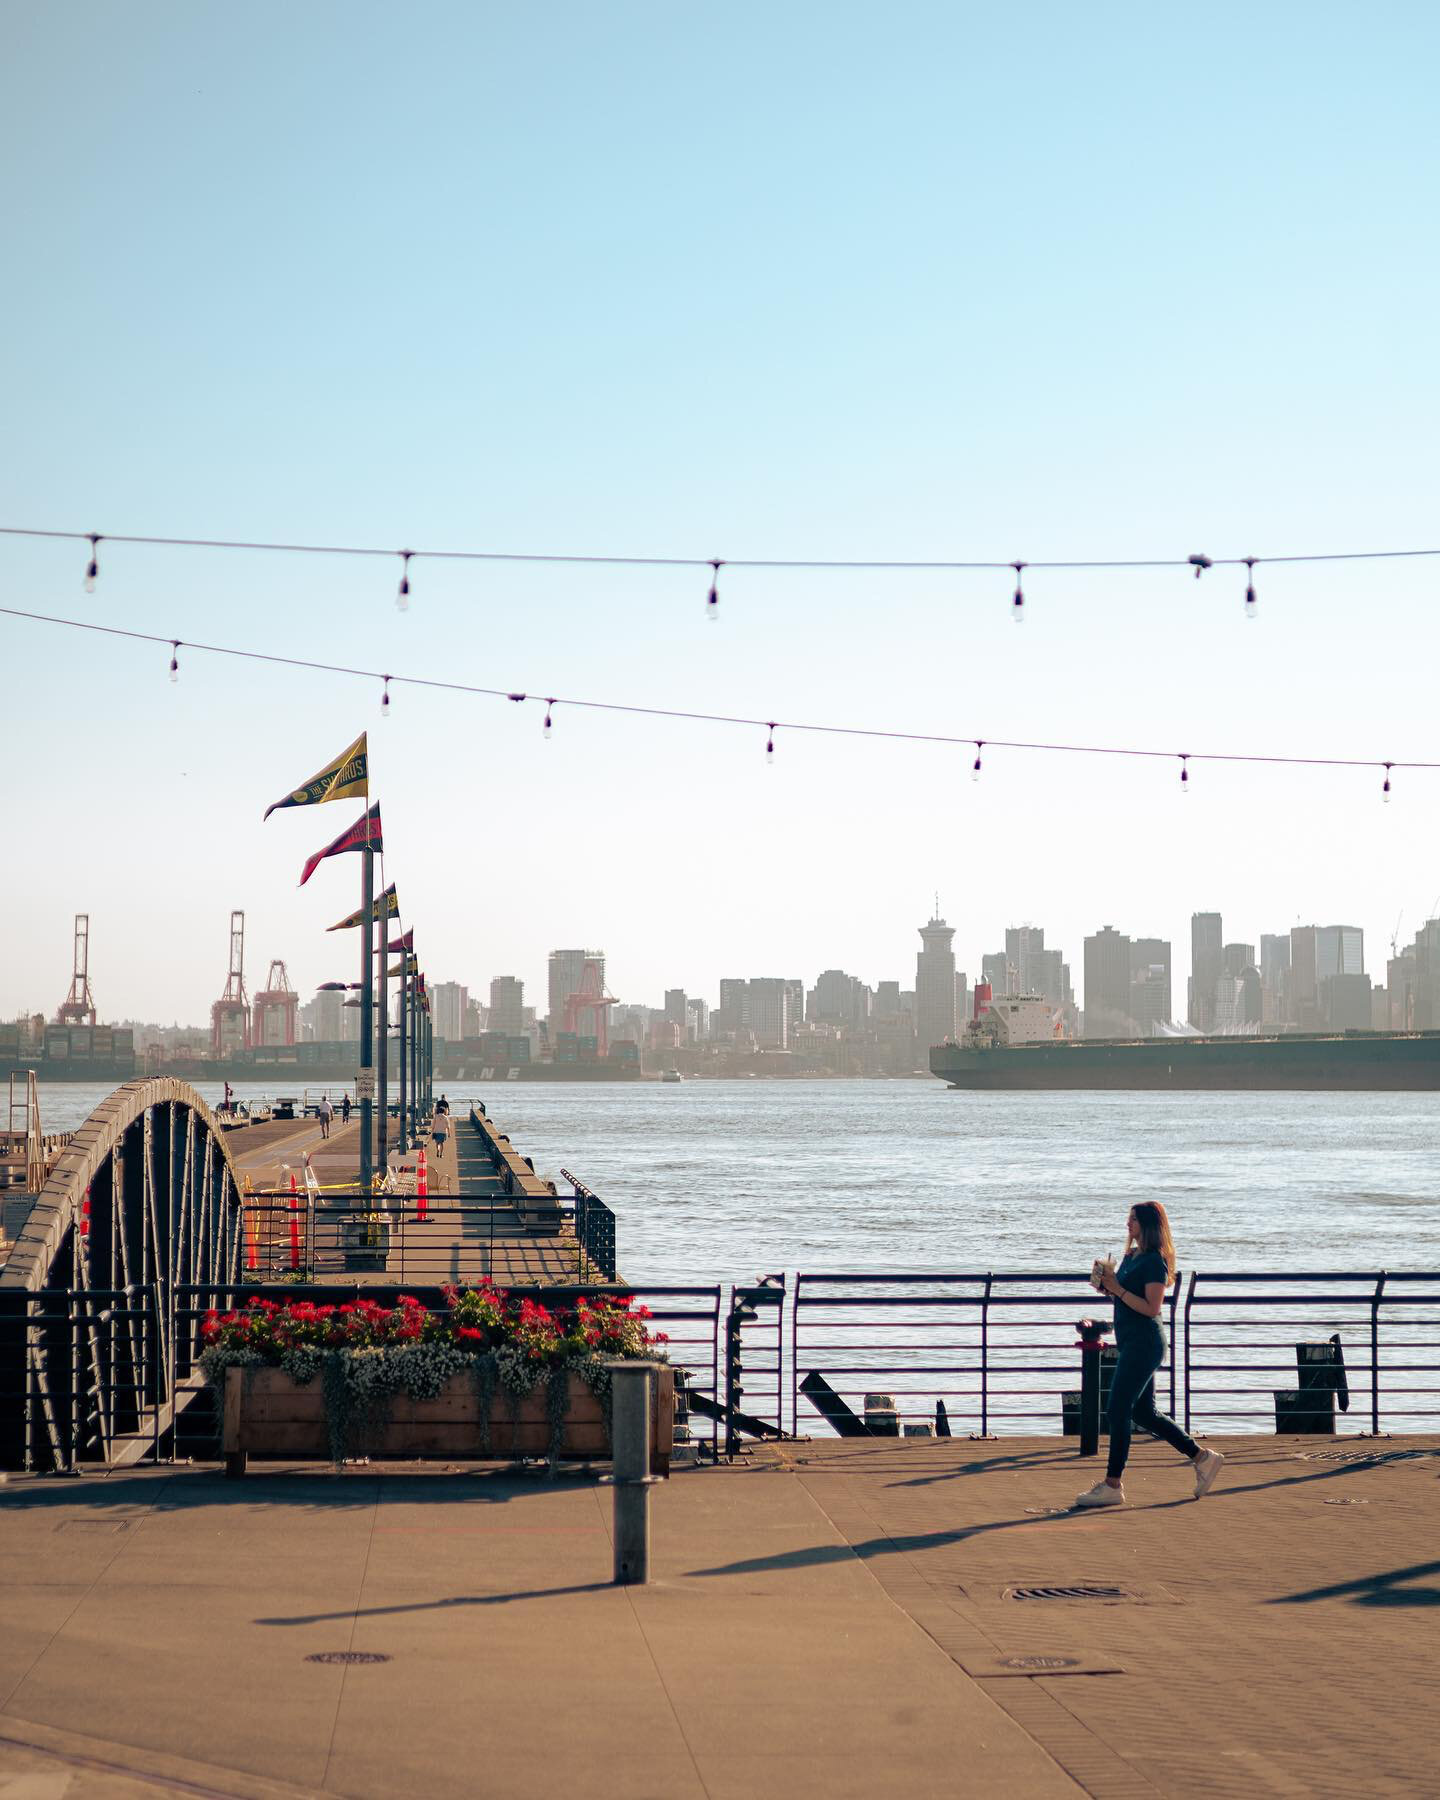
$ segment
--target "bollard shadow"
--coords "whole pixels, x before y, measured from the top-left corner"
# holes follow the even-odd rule
[[[1440,1606],[1440,1586],[1431,1585],[1421,1586],[1409,1585],[1424,1577],[1440,1573],[1440,1559],[1380,1573],[1345,1582],[1274,1597],[1266,1604],[1305,1604],[1328,1599],[1341,1599],[1360,1606],[1425,1608]]]
[[[260,1626],[294,1627],[472,1607],[496,1606],[526,1601],[565,1597],[588,1593],[615,1591],[616,1585],[613,1581],[593,1581],[541,1589],[519,1590],[488,1595],[458,1595],[430,1601],[406,1602],[374,1607],[351,1608],[332,1612],[260,1617],[253,1622]]]
[[[0,1489],[0,1519],[8,1514],[48,1510],[143,1513],[274,1506],[306,1513],[353,1512],[383,1504],[414,1506],[502,1505],[519,1497],[570,1492],[569,1482],[589,1488],[598,1482],[591,1471],[566,1471],[560,1480],[550,1480],[545,1465],[520,1473],[512,1466],[475,1465],[464,1469],[437,1469],[433,1466],[352,1465],[339,1469],[326,1465],[254,1467],[237,1481],[218,1470],[109,1474],[98,1471],[79,1477],[46,1477]]]

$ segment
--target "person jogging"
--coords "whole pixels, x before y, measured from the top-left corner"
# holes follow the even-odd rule
[[[318,1110],[321,1130],[322,1141],[328,1139],[330,1135],[331,1124],[334,1116],[334,1109],[327,1094],[322,1097],[322,1101]]]
[[[1127,1218],[1127,1246],[1118,1269],[1107,1258],[1096,1262],[1091,1278],[1097,1288],[1114,1297],[1114,1332],[1117,1355],[1111,1382],[1108,1419],[1109,1445],[1106,1478],[1076,1498],[1076,1507],[1119,1506],[1125,1502],[1122,1480],[1130,1449],[1134,1424],[1163,1439],[1191,1461],[1194,1469],[1194,1498],[1202,1498],[1213,1485],[1226,1459],[1218,1451],[1200,1448],[1173,1420],[1155,1410],[1153,1382],[1166,1353],[1167,1337],[1160,1319],[1166,1289],[1175,1282],[1176,1262],[1172,1234],[1164,1206],[1158,1202],[1136,1202]]]

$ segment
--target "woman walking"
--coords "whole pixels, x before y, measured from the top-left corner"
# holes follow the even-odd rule
[[[1114,1332],[1117,1356],[1112,1378],[1108,1419],[1109,1445],[1106,1478],[1076,1498],[1077,1507],[1124,1505],[1122,1480],[1135,1424],[1172,1445],[1193,1463],[1196,1500],[1212,1488],[1225,1459],[1217,1450],[1203,1450],[1171,1419],[1155,1410],[1153,1380],[1164,1359],[1168,1340],[1160,1318],[1166,1289],[1174,1283],[1176,1267],[1174,1245],[1165,1208],[1158,1202],[1137,1202],[1128,1215],[1126,1249],[1118,1269],[1107,1259],[1096,1263],[1092,1277],[1096,1287],[1115,1298]]]

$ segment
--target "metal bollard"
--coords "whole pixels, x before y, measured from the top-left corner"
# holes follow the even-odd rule
[[[1098,1454],[1100,1431],[1101,1363],[1102,1337],[1113,1328],[1109,1322],[1086,1317],[1079,1320],[1076,1327],[1080,1334],[1078,1345],[1082,1352],[1079,1455],[1083,1458]]]
[[[657,1478],[650,1473],[650,1427],[652,1382],[656,1365],[647,1361],[617,1360],[608,1364],[612,1385],[614,1583],[618,1585],[647,1584],[649,1577],[650,1524],[650,1489]]]

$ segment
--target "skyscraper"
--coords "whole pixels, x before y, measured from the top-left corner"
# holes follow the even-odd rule
[[[463,1040],[465,1011],[468,1000],[468,990],[464,985],[454,982],[434,983],[429,990],[432,1008],[433,1031],[435,1038],[450,1043],[457,1043]]]
[[[754,1035],[757,1049],[788,1049],[791,1023],[792,983],[782,978],[751,978],[747,984],[748,996],[749,1027]]]
[[[1086,1037],[1127,1037],[1135,1030],[1130,1014],[1131,968],[1130,939],[1107,924],[1100,932],[1084,939],[1084,1005]]]
[[[1217,912],[1192,914],[1191,974],[1189,979],[1187,1012],[1190,1022],[1203,1033],[1212,1030],[1215,1020],[1216,984],[1223,970],[1223,930],[1221,914]]]
[[[1172,1017],[1172,971],[1171,944],[1166,940],[1138,938],[1131,942],[1131,995],[1130,1014],[1140,1035],[1153,1036],[1155,1026],[1167,1023]]]
[[[522,1036],[525,1030],[524,1009],[524,982],[520,979],[508,975],[491,979],[488,1028],[492,1031],[505,1033],[510,1036]]]
[[[573,949],[557,949],[550,952],[548,960],[548,1014],[547,1019],[550,1042],[554,1044],[557,1034],[565,1029],[565,1004],[570,996],[581,992],[586,961],[598,961],[600,965],[600,987],[604,990],[604,951]]]
[[[928,1049],[954,1039],[957,1031],[956,1004],[956,966],[952,946],[955,933],[938,914],[919,929],[923,946],[917,957],[916,988],[916,1027],[919,1048],[924,1061]]]

